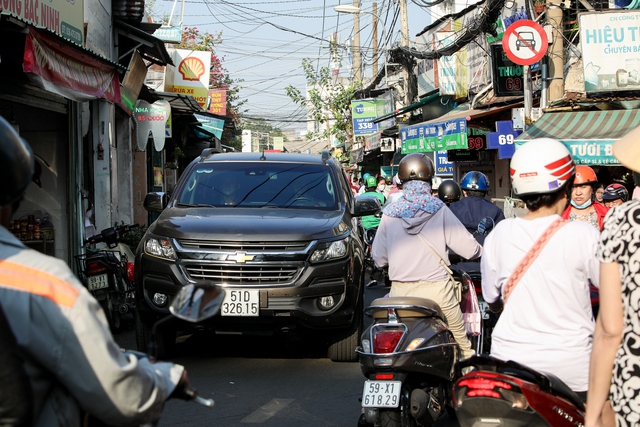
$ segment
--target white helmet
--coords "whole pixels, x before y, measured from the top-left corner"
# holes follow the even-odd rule
[[[432,189],[433,191],[437,191],[439,187],[443,180],[442,178],[435,176],[432,179]]]
[[[520,196],[524,195],[552,193],[560,188],[575,172],[575,165],[568,149],[559,141],[549,138],[537,138],[529,141],[517,148],[511,160],[510,167],[511,182],[515,193]]]

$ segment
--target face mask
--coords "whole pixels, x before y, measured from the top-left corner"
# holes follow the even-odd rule
[[[386,186],[387,185],[381,184],[377,186],[377,190],[381,192],[385,190]]]
[[[575,201],[571,200],[571,205],[577,209],[585,209],[589,207],[592,203],[591,198],[581,205],[578,205]]]

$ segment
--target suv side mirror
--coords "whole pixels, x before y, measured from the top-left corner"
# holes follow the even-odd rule
[[[362,195],[356,197],[354,213],[354,216],[362,216],[375,215],[381,212],[381,205],[380,201],[377,197],[373,196],[368,196]]]
[[[155,212],[160,213],[165,209],[167,202],[168,198],[165,192],[154,192],[152,193],[148,193],[145,197],[143,204],[144,208],[149,212]]]
[[[214,316],[219,310],[225,296],[225,290],[216,285],[205,283],[197,283],[183,286],[170,304],[169,309],[172,315],[178,318],[192,323],[196,323]]]

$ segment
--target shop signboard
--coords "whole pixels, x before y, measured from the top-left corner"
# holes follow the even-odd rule
[[[376,117],[381,117],[390,113],[394,112],[395,108],[395,103],[392,90],[390,90],[381,95],[376,98]],[[381,131],[395,126],[395,119],[396,118],[392,117],[388,119],[381,122],[377,123],[378,130]]]
[[[140,99],[136,101],[133,112],[133,117],[136,128],[137,149],[145,152],[149,136],[150,134],[154,142],[154,147],[156,151],[160,151],[164,148],[165,138],[165,126],[169,118],[171,110],[170,103],[164,99],[156,101],[152,104],[144,100]]]
[[[496,122],[496,132],[489,132],[487,135],[487,148],[492,149],[498,149],[498,159],[511,159],[515,150],[514,143],[515,139],[522,133],[521,129],[517,131],[513,129],[513,121],[509,120]]]
[[[182,40],[182,26],[163,26],[155,30],[153,36],[167,43],[180,43]]]
[[[279,151],[277,152],[282,152],[284,148],[284,138],[282,137],[273,137],[273,149]]]
[[[467,124],[466,119],[460,118],[446,121],[416,125],[405,127],[400,130],[402,142],[402,153],[405,154],[416,152],[429,152],[442,150],[463,149],[468,149],[467,134]]]
[[[456,95],[456,70],[457,58],[454,54],[450,56],[443,56],[437,60],[439,85],[439,95]],[[452,44],[455,38],[455,32],[449,31],[451,32],[439,32],[436,34],[437,42],[436,49],[442,49]]]
[[[223,129],[224,125],[224,120],[197,114],[194,114],[194,117],[200,122],[200,126],[209,132],[215,135],[218,139],[222,138]]]
[[[640,26],[636,23],[640,22],[640,11],[634,10],[632,11],[599,11],[595,13],[584,13],[579,15],[580,35],[585,87],[585,92],[606,92],[640,90]]]
[[[371,135],[378,132],[378,128],[377,124],[372,122],[377,116],[376,109],[376,100],[372,99],[364,99],[362,100],[355,100],[351,102],[353,122],[354,135],[357,136]]]
[[[449,161],[479,161],[479,150],[451,150],[447,152]]]
[[[252,151],[251,147],[251,143],[252,131],[246,129],[242,131],[242,152],[250,152]]]
[[[173,61],[176,66],[166,66],[165,91],[186,95],[191,95],[204,108],[206,108],[209,92],[210,69],[211,63],[211,52],[207,51],[196,51],[184,49],[175,49],[173,56]]]
[[[84,46],[84,0],[56,0],[40,1],[28,0],[24,1],[20,0],[5,0],[0,3],[1,14],[14,16],[24,21],[37,27],[43,27],[56,34],[81,46]]]
[[[454,164],[448,160],[448,153],[445,149],[441,151],[434,152],[435,160],[435,176],[453,176]]]
[[[498,44],[490,45],[492,62],[493,84],[493,88],[496,96],[521,96],[524,92],[524,77],[523,66],[513,63],[506,55],[502,46]]]
[[[226,116],[227,98],[227,91],[223,89],[209,89],[208,94],[207,103],[205,108],[207,112],[213,114],[222,116]]]

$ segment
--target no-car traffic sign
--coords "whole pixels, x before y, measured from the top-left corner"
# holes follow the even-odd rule
[[[505,31],[502,42],[505,53],[510,60],[516,64],[521,65],[530,65],[534,64],[542,59],[546,53],[548,46],[548,41],[546,33],[542,26],[531,20],[519,20],[509,26]]]

